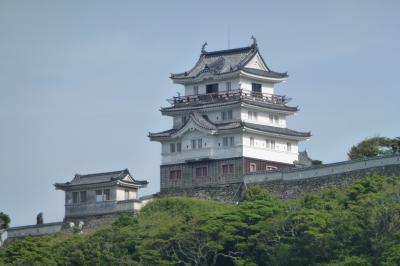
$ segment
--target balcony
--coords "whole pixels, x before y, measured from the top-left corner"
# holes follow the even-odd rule
[[[168,102],[175,107],[179,107],[187,105],[193,105],[209,103],[218,103],[231,101],[236,100],[248,100],[266,103],[284,105],[291,99],[287,97],[279,95],[249,91],[241,89],[236,90],[228,91],[221,92],[195,95],[179,96],[168,99]]]

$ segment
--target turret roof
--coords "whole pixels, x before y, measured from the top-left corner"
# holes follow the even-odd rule
[[[147,185],[149,183],[146,181],[139,181],[134,179],[130,173],[128,169],[118,171],[108,172],[89,174],[84,175],[76,174],[72,180],[68,182],[64,183],[56,183],[55,186],[57,189],[61,189],[73,186],[84,185],[90,185],[108,183],[112,183],[120,181],[129,185],[132,185],[140,187]]]
[[[171,74],[171,79],[176,81],[181,80],[188,80],[193,79],[204,73],[208,72],[217,75],[235,72],[240,70],[252,74],[271,78],[282,79],[288,77],[287,73],[283,73],[275,72],[269,69],[259,53],[261,59],[266,67],[266,70],[256,69],[245,67],[246,65],[259,51],[257,44],[254,41],[253,45],[239,48],[223,50],[208,52],[204,50],[204,46],[201,54],[197,62],[193,68],[184,72],[175,74]]]
[[[197,112],[192,112],[188,121],[181,127],[168,130],[156,133],[149,133],[149,138],[152,140],[156,140],[167,139],[171,137],[176,133],[184,129],[187,124],[191,121],[198,126],[203,129],[212,131],[217,132],[222,132],[226,130],[239,129],[245,129],[259,131],[272,134],[305,139],[309,138],[312,134],[309,132],[301,132],[293,130],[287,128],[275,127],[266,125],[256,124],[238,121],[223,123],[213,123],[206,117]]]

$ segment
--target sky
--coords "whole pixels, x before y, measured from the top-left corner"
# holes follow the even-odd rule
[[[44,222],[61,221],[64,214],[64,192],[55,190],[53,183],[70,181],[76,173],[84,174],[118,170],[128,168],[136,179],[151,182],[140,194],[145,195],[159,191],[160,143],[148,141],[147,133],[169,129],[173,123],[170,118],[160,116],[160,106],[168,106],[166,99],[183,92],[181,85],[173,84],[169,78],[170,73],[182,72],[191,68],[199,57],[202,44],[208,42],[207,51],[226,49],[230,38],[230,48],[251,45],[250,35],[254,35],[267,65],[274,71],[289,72],[288,82],[276,86],[276,93],[294,98],[289,104],[300,107],[300,111],[287,122],[291,129],[313,132],[311,139],[300,146],[312,157],[327,163],[346,160],[349,148],[367,137],[378,136],[399,137],[400,89],[398,84],[400,55],[400,1],[143,1],[18,1],[0,0],[0,210],[10,215],[12,226],[35,224],[37,213],[44,212]]]

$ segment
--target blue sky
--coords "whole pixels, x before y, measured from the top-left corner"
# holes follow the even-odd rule
[[[0,1],[0,209],[11,216],[13,226],[34,223],[37,212],[44,212],[45,223],[63,219],[64,194],[53,187],[53,183],[68,181],[77,173],[83,174],[128,168],[136,179],[147,179],[151,183],[141,195],[159,191],[160,145],[149,141],[146,136],[148,132],[168,129],[171,125],[170,118],[160,116],[159,108],[168,104],[165,100],[183,89],[169,80],[169,73],[188,70],[197,61],[203,41],[208,41],[208,50],[227,49],[229,26],[231,30],[231,47],[247,46],[251,43],[250,36],[255,35],[264,58],[272,70],[290,73],[289,81],[276,87],[277,94],[285,94],[293,98],[291,105],[299,105],[301,111],[289,120],[289,127],[298,130],[312,130],[313,137],[302,145],[313,158],[328,162],[345,160],[349,147],[367,137],[378,135],[392,137],[399,136],[400,91],[398,85],[400,53],[400,1],[144,1]]]

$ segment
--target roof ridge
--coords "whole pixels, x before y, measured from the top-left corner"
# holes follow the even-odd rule
[[[202,55],[206,55],[204,56],[210,55],[230,53],[240,52],[241,51],[257,49],[257,48],[252,45],[248,46],[242,47],[227,49],[225,49],[213,51],[206,51],[202,52]]]
[[[123,172],[129,173],[128,169],[122,169],[124,170],[111,171],[107,172],[103,172],[88,174],[83,175],[79,174],[77,174],[77,176],[82,177],[88,177],[101,175],[114,174],[120,174],[125,173]]]

